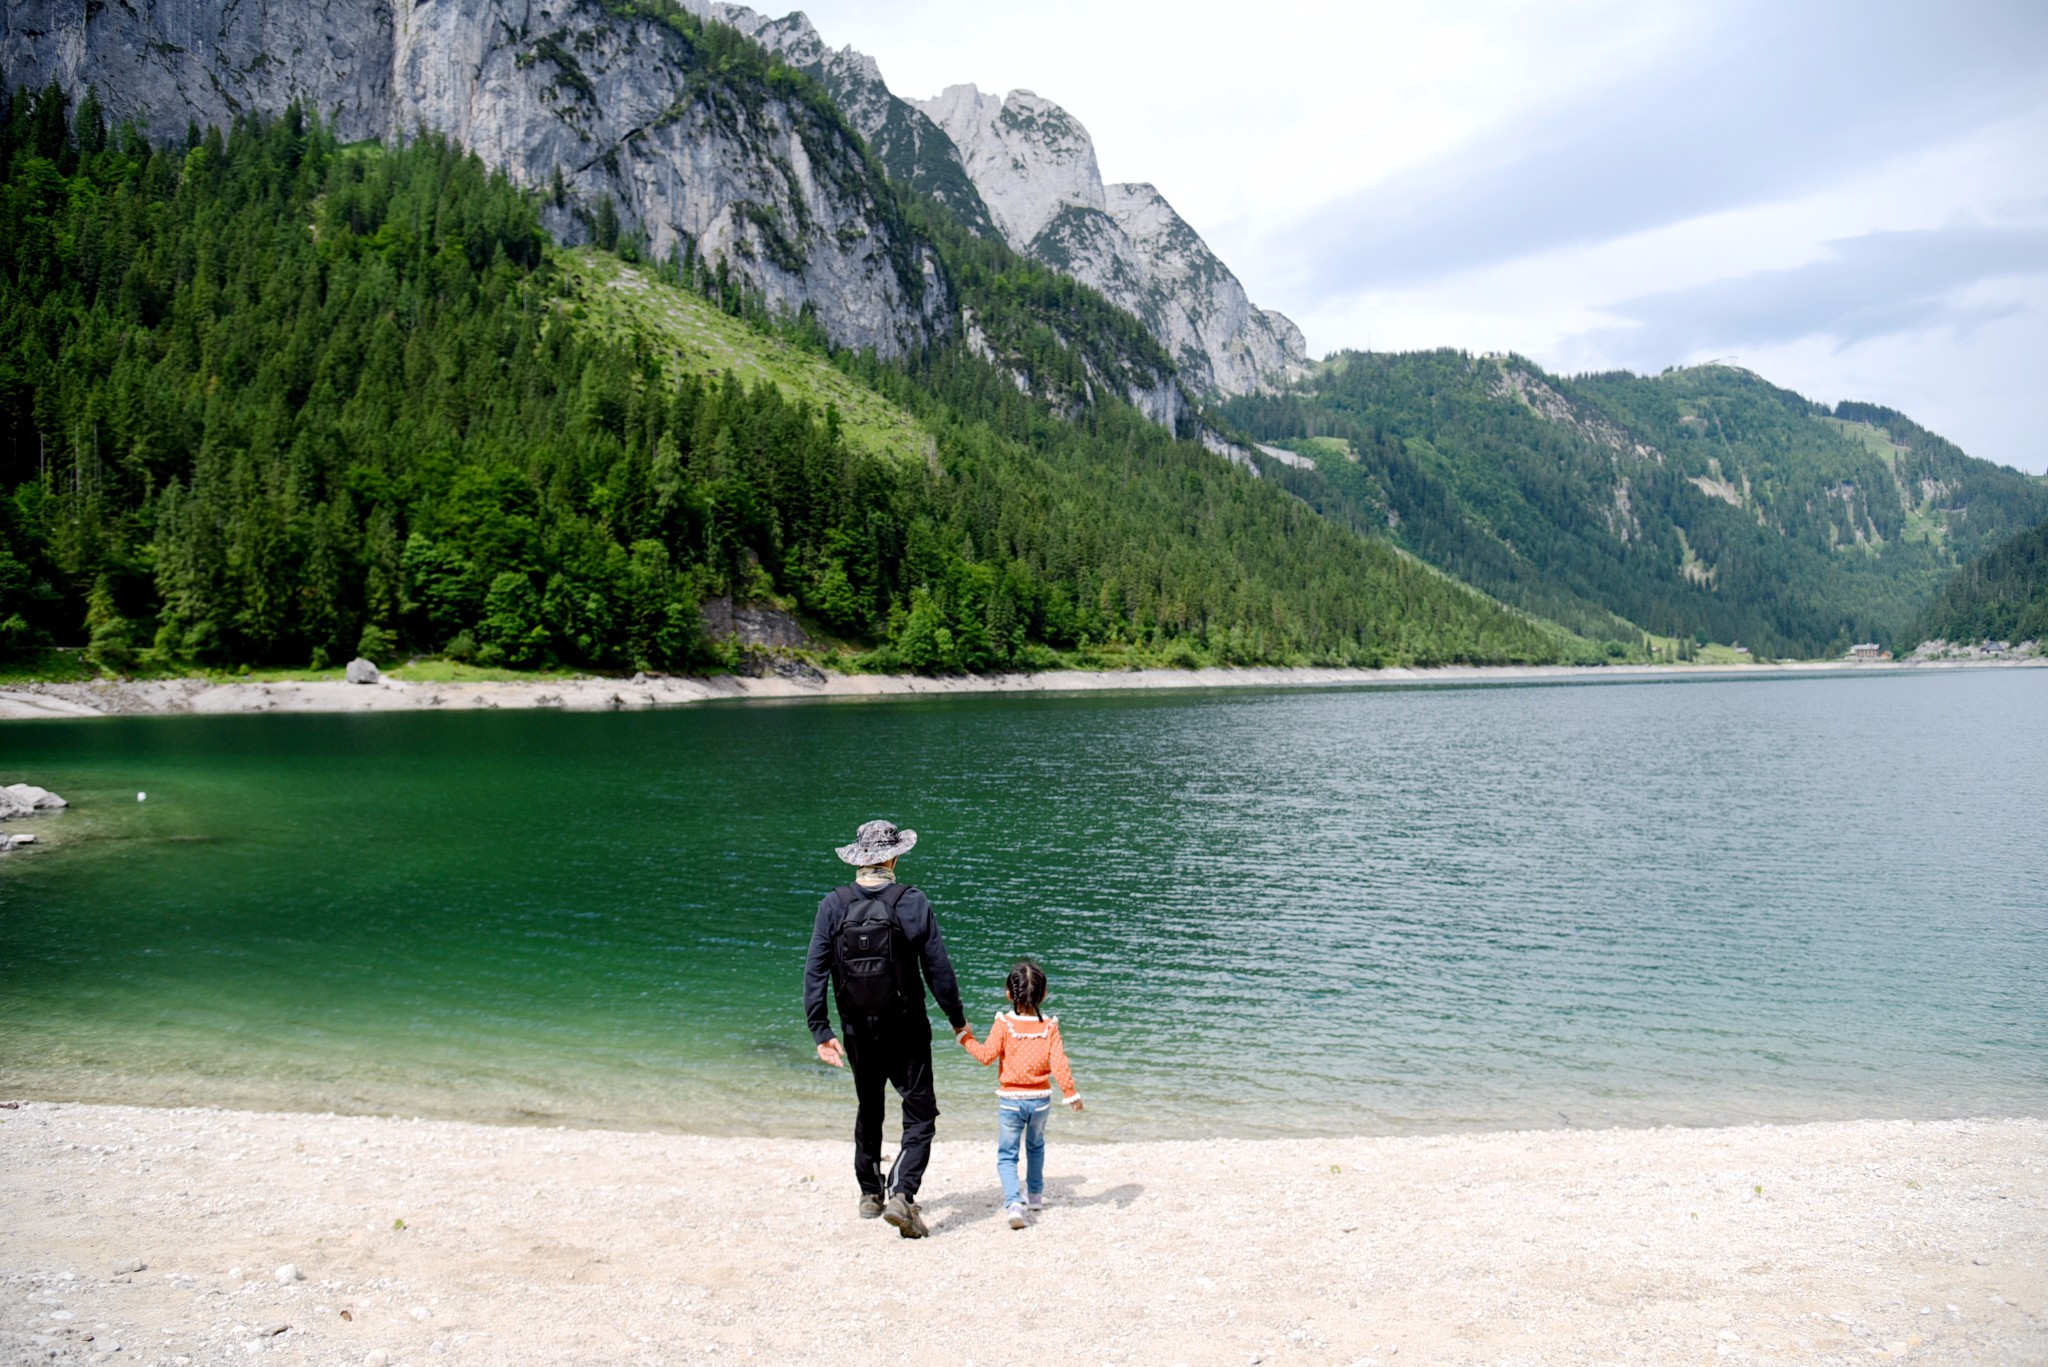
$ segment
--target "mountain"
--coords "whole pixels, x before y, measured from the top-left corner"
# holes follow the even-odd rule
[[[2048,644],[2048,522],[2010,537],[1951,575],[1902,641],[1916,642],[1946,641],[1966,646],[1986,641],[2003,641],[2014,644],[2030,641]]]
[[[794,616],[822,656],[847,667],[949,671],[1079,664],[1554,660],[1580,654],[1584,644],[1495,602],[1142,417],[1113,388],[1157,361],[1157,343],[1097,294],[915,200],[903,220],[975,315],[980,345],[959,334],[894,358],[829,348],[815,317],[779,318],[702,270],[548,240],[536,199],[439,134],[350,145],[296,108],[159,145],[52,86],[0,104],[0,652],[74,643],[105,670],[307,665],[418,652],[516,668],[677,669],[748,662],[705,637],[699,605],[725,597]]]
[[[1699,366],[1647,377],[1619,373],[1563,379],[1517,357],[1441,352],[1397,355],[1346,353],[1285,394],[1232,400],[1224,415],[1270,448],[1267,471],[1331,516],[1376,531],[1503,600],[1590,636],[1633,641],[1639,634],[1744,643],[1770,655],[1830,655],[1859,640],[1898,641],[1944,577],[2006,535],[2048,517],[2048,483],[1972,457],[1892,411],[1851,403],[1832,410],[1731,366]]]
[[[1103,184],[1091,138],[1079,121],[1052,102],[1023,89],[998,99],[961,84],[928,101],[908,102],[890,92],[874,59],[851,48],[830,49],[801,12],[774,20],[738,4],[688,0],[694,13],[738,28],[820,82],[864,136],[891,176],[935,198],[974,231],[998,233],[1011,247],[1093,287],[1143,321],[1196,394],[1256,392],[1307,371],[1304,337],[1285,315],[1253,306],[1237,278],[1154,187],[1146,184]]]
[[[962,84],[918,105],[952,139],[995,224],[1010,245],[1092,286],[1145,323],[1198,393],[1258,393],[1307,372],[1303,335],[1283,314],[1254,307],[1239,281],[1154,187],[1144,184],[1103,184],[1092,140],[1083,125],[1059,106],[1025,89],[1000,98]]]
[[[544,193],[543,224],[561,242],[630,241],[657,262],[677,258],[720,270],[779,310],[811,313],[834,342],[895,355],[947,334],[954,314],[932,252],[905,229],[884,175],[838,107],[814,83],[793,79],[751,41],[663,0],[560,0],[545,7],[509,0],[456,4],[347,0],[317,5],[228,5],[172,0],[142,5],[9,0],[0,37],[0,66],[15,85],[96,88],[111,120],[138,119],[160,139],[293,105],[321,113],[344,140],[408,138],[425,129],[454,138],[519,185]]]
[[[396,139],[429,129],[460,140],[516,183],[545,193],[544,224],[560,242],[628,242],[652,259],[701,263],[788,314],[810,312],[833,342],[892,355],[933,342],[962,320],[931,250],[905,227],[889,178],[940,205],[969,232],[994,237],[1098,291],[1142,320],[1178,374],[1119,388],[1165,426],[1182,426],[1193,410],[1183,396],[1259,391],[1306,369],[1302,336],[1282,315],[1253,308],[1238,280],[1151,186],[1102,184],[1087,131],[1057,107],[1024,91],[996,101],[962,86],[921,107],[892,94],[870,56],[827,46],[802,13],[778,19],[715,0],[567,0],[544,10],[510,0],[456,6],[352,0],[317,7],[215,6],[184,0],[141,6],[19,0],[6,8],[0,63],[17,85],[98,86],[110,118],[138,118],[163,135],[293,104],[322,113],[345,139]],[[791,82],[764,50],[814,80]]]

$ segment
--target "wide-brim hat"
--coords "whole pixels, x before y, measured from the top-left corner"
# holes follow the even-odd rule
[[[854,843],[837,848],[836,853],[842,861],[860,868],[887,863],[912,849],[918,839],[914,830],[901,829],[886,820],[872,820],[859,827]]]

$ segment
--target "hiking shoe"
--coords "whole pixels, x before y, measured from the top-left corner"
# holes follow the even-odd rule
[[[880,1194],[870,1193],[863,1193],[859,1199],[857,1210],[858,1218],[865,1220],[875,1219],[882,1215],[884,1206],[883,1198]]]
[[[898,1230],[900,1236],[907,1239],[925,1238],[929,1231],[919,1209],[914,1201],[899,1192],[889,1196],[881,1211],[881,1218]]]
[[[1045,1199],[1043,1193],[1030,1193],[1027,1198],[1026,1207],[1029,1212],[1036,1214],[1043,1211],[1045,1204]]]
[[[1014,1230],[1021,1230],[1027,1228],[1030,1223],[1026,1208],[1022,1203],[1012,1203],[1006,1207],[1007,1221],[1010,1228]]]

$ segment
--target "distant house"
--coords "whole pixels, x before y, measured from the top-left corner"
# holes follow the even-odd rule
[[[2006,641],[1996,641],[1987,639],[1982,644],[1980,651],[1983,656],[2003,656],[2009,654],[2012,646]]]
[[[1876,643],[1860,643],[1852,646],[1847,658],[1858,661],[1881,661],[1893,659],[1892,653]]]

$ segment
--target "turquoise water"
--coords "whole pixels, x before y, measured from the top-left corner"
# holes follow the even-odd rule
[[[843,872],[829,852],[865,817],[887,815],[922,832],[905,870],[936,902],[976,1019],[986,1026],[1012,955],[1044,960],[1091,1110],[1066,1129],[1075,1139],[2048,1112],[2048,670],[1553,686],[914,699],[644,712],[124,719],[0,728],[0,782],[24,777],[67,794],[75,808],[38,826],[55,847],[0,863],[0,1090],[10,1094],[788,1134],[840,1134],[850,1122],[850,1084],[813,1060],[798,998],[801,960],[816,900]],[[946,1045],[938,1081],[954,1125],[985,1106],[991,1077]]]

